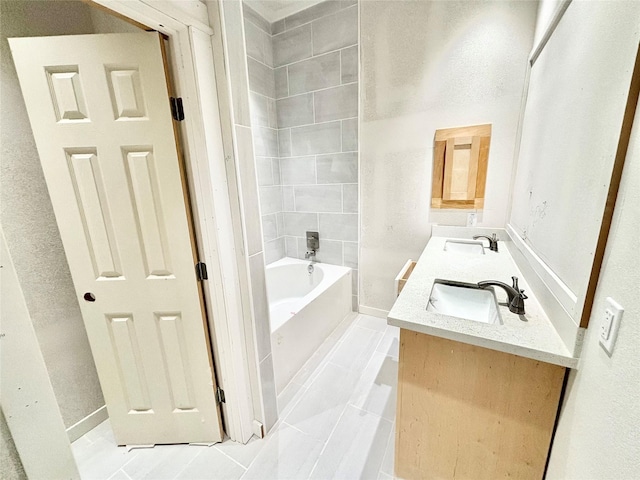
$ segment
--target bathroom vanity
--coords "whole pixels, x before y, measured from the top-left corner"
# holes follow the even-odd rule
[[[499,252],[490,251],[486,242],[472,242],[471,235],[460,241],[447,236],[433,236],[418,261],[388,316],[388,323],[400,327],[400,343],[396,429],[395,475],[400,478],[455,478],[494,479],[498,478],[539,479],[543,477],[559,406],[566,369],[577,366],[577,359],[563,342],[514,262],[504,240],[499,242]],[[503,288],[477,288],[478,281],[495,280],[510,284],[512,276],[519,276],[519,289],[526,293],[524,314],[511,313],[507,305],[507,295]],[[500,239],[508,239],[507,233],[501,230]]]

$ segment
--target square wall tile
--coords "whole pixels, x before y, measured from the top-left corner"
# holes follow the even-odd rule
[[[325,238],[329,239],[349,241],[358,241],[358,214],[353,214],[319,213],[319,231],[322,231]]]
[[[358,118],[352,118],[350,119],[342,120],[342,151],[345,152],[358,151]]]
[[[343,213],[358,213],[358,184],[342,184],[343,192]]]
[[[358,39],[358,13],[357,6],[353,6],[315,21],[312,23],[313,33],[313,54],[316,55],[335,50],[356,44]]]
[[[277,100],[277,123],[280,128],[285,128],[295,126],[305,125],[314,123],[314,114],[313,93],[304,94],[293,96]]]
[[[313,185],[309,186],[298,186],[294,187],[295,197],[295,203],[296,211],[301,212],[342,212],[342,189],[340,185]]]
[[[278,236],[277,226],[276,213],[265,215],[262,216],[262,220],[263,236],[264,242],[275,240]]]
[[[271,98],[275,98],[275,78],[273,69],[249,57],[247,60],[249,80],[249,88],[250,90]]]
[[[284,226],[285,235],[301,237],[306,237],[306,231],[318,231],[318,213],[313,213],[284,212],[283,214],[285,227]]]
[[[320,122],[357,117],[358,113],[358,84],[345,85],[320,91],[314,93],[314,99],[315,121]]]
[[[317,179],[317,184],[332,183],[358,183],[358,156],[354,151],[349,153],[340,153],[324,155],[319,155],[316,157]]]
[[[272,36],[274,60],[274,65],[278,67],[311,57],[312,53],[311,40],[311,25],[309,24]]]
[[[292,154],[296,156],[339,152],[341,149],[341,127],[340,122],[330,122],[319,124],[299,127],[295,127],[291,129]]]
[[[340,85],[340,51],[327,54],[311,58],[307,60],[295,63],[288,66],[288,78],[289,94],[293,95]]]
[[[283,185],[316,184],[315,156],[304,156],[300,157],[281,158],[280,161],[281,177]]]
[[[353,46],[341,50],[341,81],[343,84],[355,82],[358,80],[358,45]]]

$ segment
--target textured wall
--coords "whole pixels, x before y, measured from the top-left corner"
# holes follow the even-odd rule
[[[601,273],[596,293],[593,312],[584,342],[579,369],[572,371],[551,454],[547,479],[640,479],[640,357],[637,352],[640,341],[640,299],[637,294],[640,281],[640,256],[638,252],[638,233],[640,229],[640,106],[636,113],[635,121]],[[610,358],[598,344],[598,335],[607,296],[611,296],[625,308],[615,348]]]
[[[82,319],[39,160],[6,37],[36,36],[92,33],[93,29],[88,7],[80,2],[71,1],[39,2],[9,0],[0,2],[1,14],[0,56],[1,60],[0,96],[2,107],[0,114],[1,163],[0,168],[0,218],[19,278],[65,424],[67,428],[105,404],[103,399]]]
[[[26,480],[27,478],[26,474],[24,471],[21,460],[17,451],[7,424],[2,410],[0,408],[0,472],[2,472],[2,478],[6,480]]]
[[[537,2],[465,1],[363,1],[360,6],[361,78],[360,135],[361,228],[360,249],[360,305],[387,311],[394,302],[393,280],[408,258],[416,259],[427,243],[430,233],[430,201],[433,138],[435,129],[486,123],[493,124],[488,171],[485,207],[478,221],[478,226],[503,227],[506,219],[516,134],[527,61],[533,40]],[[432,218],[432,222],[447,221],[439,215]]]

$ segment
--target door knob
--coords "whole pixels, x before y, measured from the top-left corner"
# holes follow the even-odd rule
[[[96,298],[94,294],[90,292],[88,292],[84,294],[84,300],[88,302],[95,302]]]

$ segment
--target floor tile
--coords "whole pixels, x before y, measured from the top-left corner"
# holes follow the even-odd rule
[[[280,480],[293,479],[307,479],[322,449],[322,443],[314,438],[284,423],[273,433],[260,453],[242,478],[246,480],[257,479],[255,480],[276,479]]]
[[[304,394],[293,410],[285,417],[284,421],[289,424],[323,442],[328,438],[344,409],[354,389],[357,378],[351,371],[342,367],[329,363],[324,366],[322,371]]]
[[[125,447],[119,447],[114,444],[102,438],[98,438],[95,442],[79,451],[73,450],[81,477],[82,479],[93,480],[106,480],[137,455],[139,451],[135,450],[128,452]]]
[[[390,422],[378,416],[359,409],[349,405],[345,410],[319,459],[317,464],[312,473],[311,478],[318,479],[372,479],[378,476],[392,426]]]
[[[398,365],[398,361],[379,352],[374,352],[369,363],[364,370],[360,378],[353,394],[350,399],[349,403],[361,409],[382,417],[390,421],[395,421]]]
[[[214,447],[246,468],[252,463],[263,448],[267,442],[267,438],[260,439],[254,436],[245,444],[244,444],[227,439],[221,443],[215,445]]]
[[[387,327],[387,323],[386,319],[381,318],[367,315],[360,314],[356,320],[355,325],[362,327],[369,328],[377,331],[384,332]]]
[[[394,473],[395,449],[395,421],[392,426],[382,464],[380,468],[380,471],[389,476],[392,477]]]
[[[378,345],[376,351],[383,353],[396,359],[398,359],[399,355],[399,328],[388,324],[382,339]]]
[[[242,466],[213,447],[199,448],[200,452],[175,478],[182,480],[236,480],[242,477],[246,470]]]
[[[126,474],[123,470],[118,470],[115,474],[111,476],[108,480],[134,480]]]
[[[183,445],[158,445],[152,448],[138,449],[136,457],[121,468],[130,477],[136,480],[141,479],[160,480],[171,479],[175,478],[177,474],[203,450],[208,447]]]
[[[329,358],[330,363],[337,365],[358,373],[364,369],[383,336],[383,333],[355,325],[347,331],[343,339]]]

